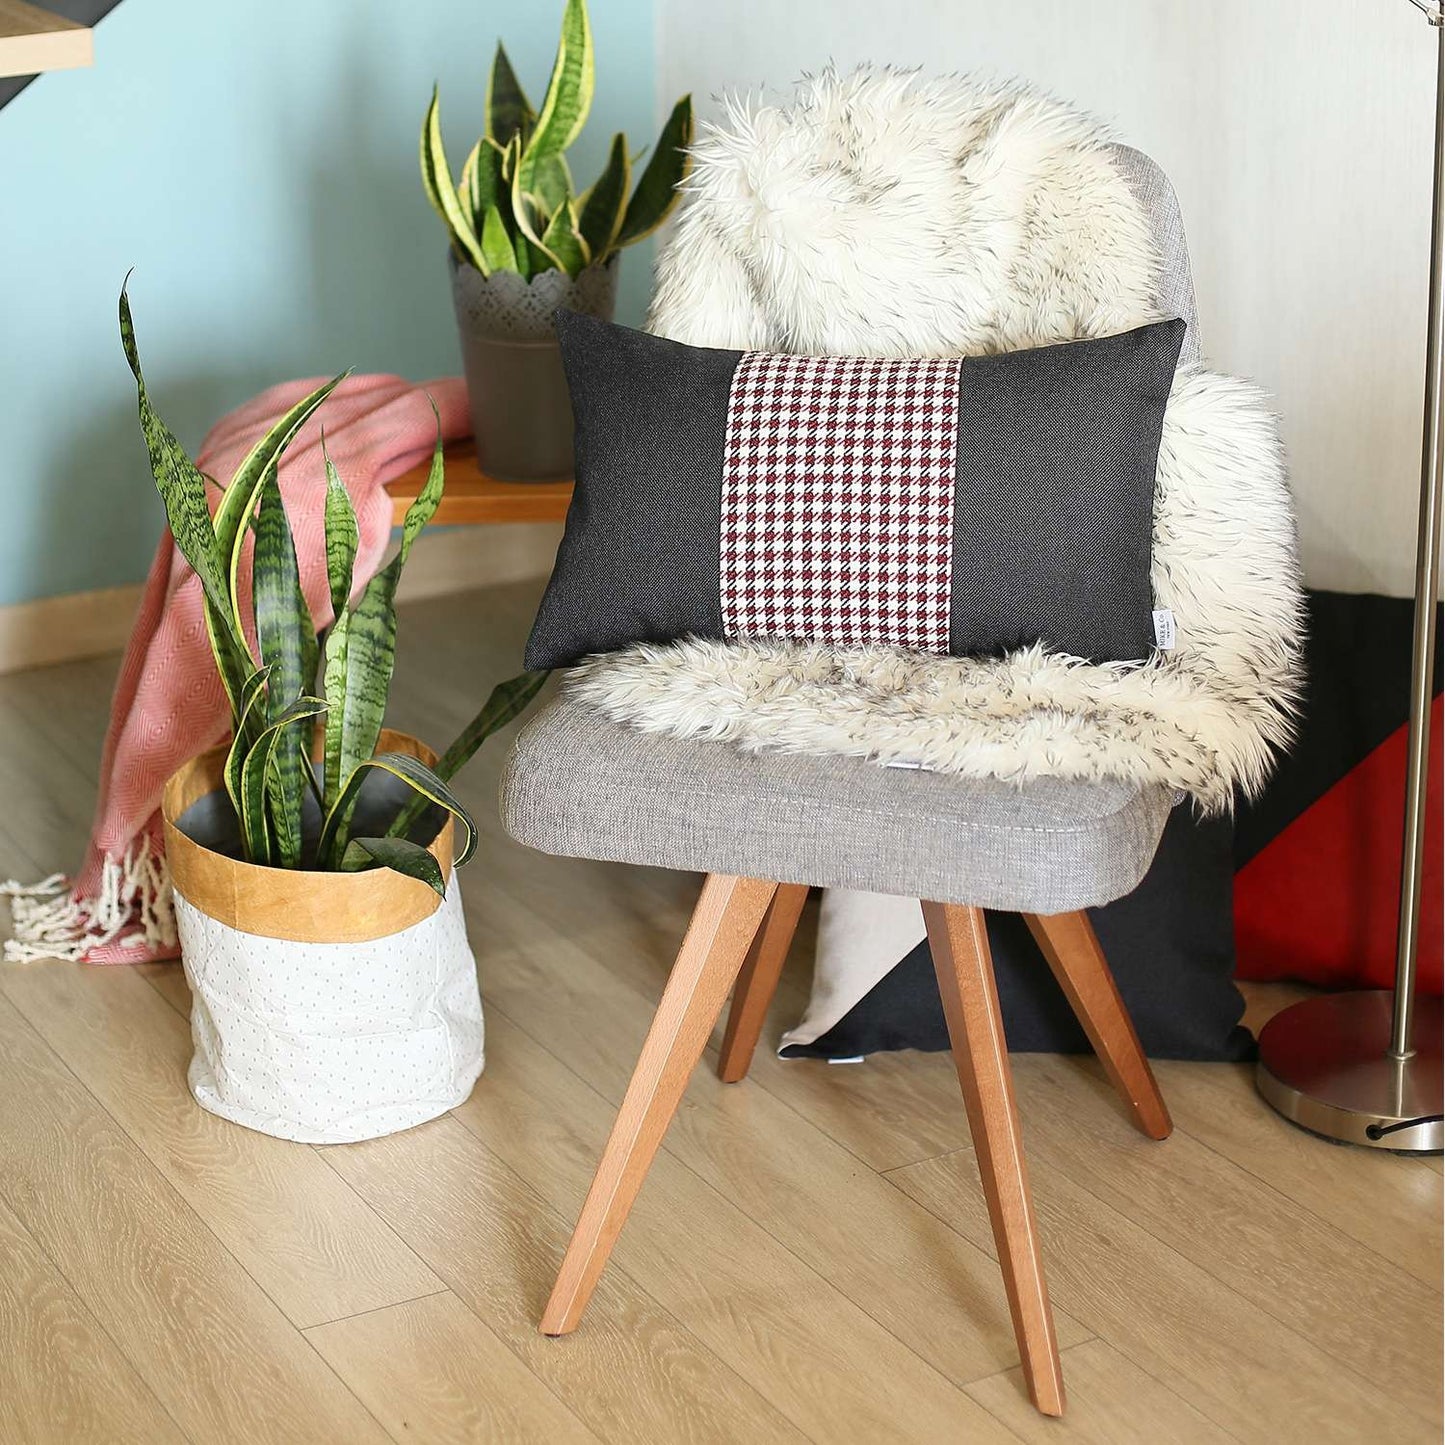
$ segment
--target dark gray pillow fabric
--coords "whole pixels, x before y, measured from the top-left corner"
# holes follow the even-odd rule
[[[994,655],[1034,642],[1093,661],[1141,661],[1155,645],[1150,569],[1155,471],[1164,413],[1184,332],[1182,320],[1163,321],[1115,336],[989,357],[953,359],[812,358],[692,347],[567,311],[556,316],[576,428],[576,487],[559,553],[525,653],[528,668],[556,668],[639,641],[770,636],[840,645],[889,644],[954,655]]]

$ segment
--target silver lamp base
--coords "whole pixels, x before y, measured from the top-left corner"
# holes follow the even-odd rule
[[[1392,994],[1383,990],[1318,996],[1293,1005],[1272,1018],[1259,1035],[1258,1091],[1283,1117],[1316,1134],[1349,1143],[1401,1152],[1440,1152],[1445,1145],[1445,1126],[1442,1122],[1442,1016],[1438,1007],[1421,1008],[1414,1018],[1412,1056],[1399,1061],[1389,1054],[1392,1018]]]

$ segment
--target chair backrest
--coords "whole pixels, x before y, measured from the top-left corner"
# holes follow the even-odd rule
[[[1121,170],[1147,218],[1159,257],[1158,309],[1162,315],[1181,317],[1187,326],[1180,363],[1199,362],[1202,358],[1192,274],[1183,220],[1176,194],[1165,172],[1146,154],[1126,145],[1116,144],[1111,147]]]

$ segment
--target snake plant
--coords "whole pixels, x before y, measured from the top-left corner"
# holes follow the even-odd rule
[[[410,835],[431,805],[451,814],[461,834],[458,867],[475,851],[476,828],[448,781],[489,735],[521,713],[546,678],[544,673],[526,672],[497,686],[479,713],[433,768],[408,754],[376,752],[389,694],[396,643],[395,589],[416,538],[438,508],[445,480],[440,426],[427,481],[405,516],[398,554],[352,596],[358,528],[349,497],[329,456],[325,457],[324,529],[327,578],[334,619],[322,643],[301,588],[293,539],[278,481],[279,463],[288,445],[346,375],[319,386],[279,419],[242,461],[211,512],[207,481],[154,410],[143,379],[127,292],[123,287],[119,305],[123,349],[136,381],[142,432],[175,543],[200,580],[206,626],[217,670],[229,701],[233,728],[223,774],[246,861],[266,866],[350,872],[379,864],[425,882],[441,895],[447,886],[435,857]],[[352,823],[366,775],[380,769],[407,786],[410,796],[382,832],[358,837]],[[315,797],[321,824],[314,840],[303,833],[303,803],[308,791]],[[252,537],[250,616],[243,613],[241,584],[248,536]],[[310,758],[313,733],[325,736],[316,766]]]
[[[455,182],[443,146],[438,90],[434,88],[421,133],[420,162],[425,193],[447,227],[456,256],[482,273],[515,272],[526,278],[554,268],[574,277],[588,265],[606,263],[617,251],[653,233],[670,213],[689,168],[693,125],[691,97],[685,95],[674,107],[636,184],[631,183],[634,161],[623,133],[614,136],[601,174],[590,188],[577,197],[565,153],[582,131],[592,104],[595,78],[592,36],[585,0],[566,0],[558,50],[540,112],[533,110],[499,41],[488,83],[485,133],[470,151]]]

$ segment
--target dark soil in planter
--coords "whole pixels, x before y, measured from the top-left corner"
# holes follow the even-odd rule
[[[238,820],[229,797],[223,789],[196,800],[174,823],[188,837],[211,852],[240,861],[245,861]],[[414,796],[413,790],[399,779],[379,769],[369,769],[361,784],[352,834],[383,835],[398,811]],[[316,798],[308,791],[302,802],[303,868],[312,869],[322,821]],[[429,846],[437,837],[449,817],[445,810],[433,804],[423,813],[408,836],[423,846]]]

